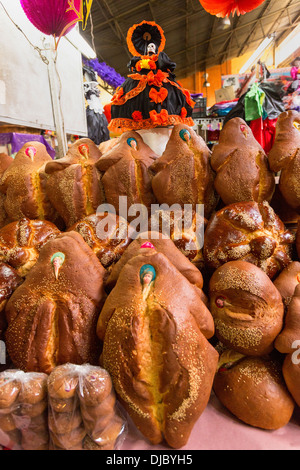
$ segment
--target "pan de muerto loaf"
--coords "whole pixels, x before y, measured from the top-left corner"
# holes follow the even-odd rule
[[[254,137],[251,128],[240,118],[236,117],[227,122],[220,133],[219,143],[214,146],[212,151],[211,162],[212,167],[216,173],[215,183],[215,187],[223,202],[227,205],[237,202],[253,200],[257,202],[270,201],[272,197],[275,187],[275,178],[273,172],[270,170],[266,154],[261,146]]]
[[[280,191],[288,205],[300,213],[300,186],[299,182],[300,178],[300,113],[294,110],[290,110],[284,112],[279,115],[276,125],[276,132],[274,144],[268,155],[270,166],[273,171],[281,171],[280,175],[279,186]]]
[[[283,325],[284,307],[280,293],[269,278],[262,270],[251,263],[243,261],[233,261],[225,264],[215,271],[210,280],[209,286],[210,310],[214,318],[216,333],[217,337],[226,347],[246,355],[257,356],[267,354],[274,349],[274,340],[280,332]]]
[[[7,304],[5,310],[8,327],[6,333],[6,344],[8,353],[15,366],[25,371],[33,371],[49,373],[57,365],[69,362],[80,364],[87,362],[93,364],[97,363],[99,354],[99,341],[96,335],[96,327],[99,314],[104,298],[103,279],[105,272],[97,257],[77,232],[68,232],[51,240],[42,248],[37,262],[27,275],[23,284],[17,288]]]
[[[76,141],[69,149],[65,157],[51,162],[46,165],[45,170],[48,176],[47,185],[47,194],[52,204],[63,219],[68,228],[85,216],[95,213],[98,207],[103,201],[103,194],[101,189],[99,173],[95,165],[102,154],[96,145],[90,139],[84,138]]]
[[[159,203],[169,205],[178,204],[182,206],[189,203],[194,210],[198,204],[204,204],[204,216],[208,218],[218,201],[218,197],[214,188],[214,173],[210,165],[210,160],[211,152],[202,138],[191,128],[183,124],[176,124],[173,129],[165,150],[162,155],[150,168],[155,174],[152,181],[152,185],[154,193]]]
[[[291,257],[292,245],[294,241],[294,235],[291,231],[287,230],[283,223],[275,213],[271,206],[267,202],[257,203],[253,201],[237,203],[225,207],[214,214],[211,218],[205,231],[203,252],[206,264],[212,268],[217,268],[226,262],[240,259],[254,264],[266,272],[269,277],[272,278],[291,262]]]
[[[190,283],[170,262],[162,253],[155,251],[151,254],[145,255],[140,254],[128,261],[120,273],[116,286],[108,297],[99,317],[97,331],[100,338],[104,341],[102,357],[103,365],[110,373],[118,397],[138,428],[151,443],[158,444],[165,440],[170,447],[179,448],[186,444],[193,426],[207,405],[218,360],[218,354],[201,332],[206,319],[206,308]]]

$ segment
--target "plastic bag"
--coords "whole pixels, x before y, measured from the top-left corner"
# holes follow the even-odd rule
[[[0,444],[10,449],[17,450],[49,450],[48,416],[47,383],[48,375],[41,373],[26,373],[20,370],[9,369],[0,374]]]
[[[245,109],[245,120],[248,121],[256,120],[263,115],[263,105],[265,97],[264,91],[255,83],[251,87],[251,88],[246,94],[244,103]]]
[[[115,393],[109,373],[100,367],[87,364],[81,365],[65,364],[55,368],[49,376],[48,380],[50,449],[55,450],[113,450],[119,448],[126,434],[126,423],[116,403]]]

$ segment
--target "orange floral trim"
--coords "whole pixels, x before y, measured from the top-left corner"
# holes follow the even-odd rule
[[[192,118],[183,118],[177,115],[168,115],[165,121],[164,119],[164,115],[161,115],[162,119],[158,119],[153,112],[152,116],[154,120],[150,118],[138,121],[134,121],[130,119],[124,118],[115,118],[109,123],[108,128],[111,132],[118,134],[131,130],[148,129],[164,126],[164,127],[182,123],[190,127],[194,127],[194,122]],[[162,120],[165,122],[162,125]]]
[[[161,103],[165,100],[168,94],[168,90],[165,88],[161,88],[158,92],[155,88],[151,88],[149,93],[149,97],[151,102],[155,102],[156,104]]]
[[[122,105],[126,103],[129,100],[135,97],[141,93],[146,88],[147,84],[147,75],[143,76],[142,75],[137,86],[133,89],[128,92],[124,95],[120,96],[118,100],[116,97],[115,101],[113,96],[112,100],[112,104],[115,105]]]
[[[148,83],[151,86],[155,86],[159,88],[163,85],[162,84],[167,82],[168,80],[167,79],[169,75],[167,72],[163,72],[159,69],[156,74],[152,70],[146,75]],[[138,73],[134,73],[136,74],[132,74],[128,75],[128,77],[134,80],[141,81],[139,80],[144,80],[145,75],[140,74]]]
[[[157,28],[160,34],[161,38],[161,42],[158,48],[157,54],[159,54],[164,49],[166,40],[165,39],[164,32],[162,28],[157,24],[155,22],[147,21],[145,21],[145,20],[138,24],[134,24],[128,31],[126,41],[127,39],[127,45],[130,52],[133,56],[141,56],[141,55],[136,49],[132,41],[132,36],[136,28],[144,24],[148,24]]]

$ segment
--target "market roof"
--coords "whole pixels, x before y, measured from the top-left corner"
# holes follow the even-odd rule
[[[265,37],[271,34],[275,34],[276,45],[280,43],[300,22],[299,0],[265,0],[261,5],[251,12],[240,16],[230,16],[231,26],[226,29],[222,29],[222,19],[211,15],[205,11],[198,0],[94,0],[92,6],[92,15],[84,35],[92,46],[93,40],[99,62],[105,62],[123,76],[128,74],[127,64],[131,56],[128,50],[126,41],[127,31],[131,26],[144,20],[157,22],[164,31],[166,39],[165,51],[176,64],[176,75],[178,79],[191,75],[197,70],[203,71],[208,67],[222,63],[229,59],[240,56],[247,52],[254,52]]]

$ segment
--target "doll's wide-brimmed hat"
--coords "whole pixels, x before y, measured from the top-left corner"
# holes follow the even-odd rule
[[[165,38],[164,33],[161,27],[154,22],[148,21],[142,21],[141,23],[133,25],[128,31],[127,36],[127,44],[129,50],[133,56],[142,56],[147,54],[147,47],[149,43],[154,43],[157,48],[157,53],[159,53],[164,49],[165,45]]]

